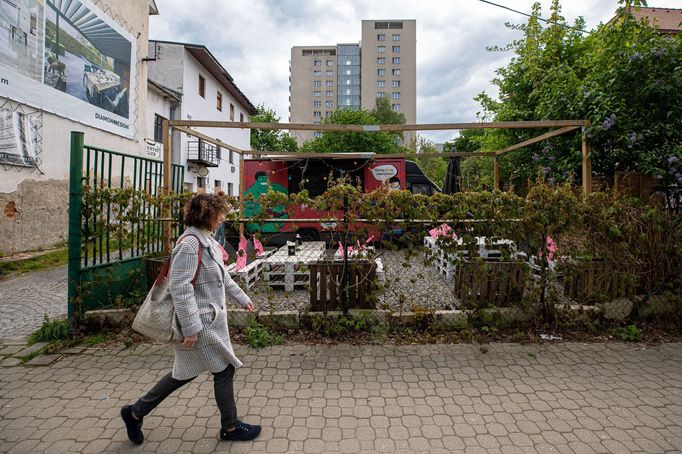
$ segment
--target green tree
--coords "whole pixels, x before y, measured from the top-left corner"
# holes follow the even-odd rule
[[[251,129],[250,138],[251,147],[253,150],[268,151],[296,152],[298,148],[296,141],[284,131],[280,130]],[[275,123],[279,123],[280,119],[276,114],[274,110],[270,109],[261,104],[257,108],[258,114],[251,117],[251,122]]]
[[[308,152],[328,153],[339,152],[371,152],[379,154],[395,152],[400,148],[397,144],[397,134],[384,131],[364,132],[351,132],[323,131],[320,137],[307,141],[301,146],[301,151]],[[364,109],[357,110],[345,109],[336,110],[330,117],[325,119],[324,124],[379,125],[380,121],[371,112]]]

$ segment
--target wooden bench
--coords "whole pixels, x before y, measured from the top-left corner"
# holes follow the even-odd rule
[[[337,261],[319,261],[310,264],[310,299],[312,311],[340,310],[342,306],[343,276],[343,262]],[[360,260],[348,260],[349,282],[349,307],[355,309],[373,309],[375,304],[374,286],[377,275],[377,265],[376,261]]]
[[[522,262],[506,262],[496,261],[492,262],[474,261],[466,261],[458,264],[455,276],[454,295],[460,302],[462,308],[478,308],[487,306],[506,307],[520,301],[525,289],[528,266]]]

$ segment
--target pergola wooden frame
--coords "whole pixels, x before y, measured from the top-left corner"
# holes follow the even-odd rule
[[[225,143],[193,129],[193,127],[243,129],[336,131],[337,132],[371,132],[384,131],[389,132],[482,129],[523,129],[558,128],[511,146],[493,152],[455,152],[421,153],[417,157],[494,157],[494,191],[499,190],[499,180],[500,172],[498,158],[502,154],[529,146],[547,139],[580,130],[582,141],[582,179],[583,193],[587,195],[591,190],[591,169],[590,146],[586,138],[585,129],[590,126],[590,120],[554,120],[460,123],[359,125],[242,122],[191,120],[163,120],[164,153],[163,194],[170,194],[171,156],[171,128],[242,155],[246,154],[262,157],[270,156],[300,158],[335,158],[334,153],[291,153],[244,150]],[[162,216],[166,220],[163,233],[166,240],[166,251],[170,252],[170,206],[165,206]],[[415,157],[414,153],[381,154],[381,157]],[[243,160],[240,160],[239,173],[240,188],[243,184]],[[240,206],[243,214],[243,200],[240,194]],[[357,153],[357,157],[364,157],[368,153]],[[352,155],[345,153],[339,157],[347,158]]]

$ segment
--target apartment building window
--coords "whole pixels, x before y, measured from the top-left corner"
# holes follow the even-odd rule
[[[400,41],[400,34],[392,34],[392,41]]]
[[[154,121],[154,140],[157,142],[163,143],[164,140],[163,135],[163,123],[164,117],[161,116],[157,114],[155,114]]]
[[[351,89],[349,88],[347,89],[346,90],[346,94],[347,96],[351,95]]]
[[[392,46],[392,52],[397,53],[401,52],[400,51],[400,46]]]
[[[392,92],[392,99],[400,99],[400,94],[401,96],[400,92]]]
[[[221,159],[221,150],[220,146],[216,146],[216,157],[218,160],[219,162]]]
[[[392,83],[392,87],[400,87],[400,80],[393,80]]]
[[[346,60],[345,64],[347,65],[345,66],[349,66],[352,65],[352,61],[350,60]]]
[[[399,76],[401,74],[401,70],[398,68],[394,69],[392,69],[392,75],[395,76]]]
[[[321,87],[321,81],[317,80],[315,81],[314,82],[314,87]]]
[[[386,51],[386,47],[384,46],[377,46],[377,52],[380,53],[384,53]]]
[[[197,177],[197,188],[201,190],[205,190],[206,186],[206,179],[207,178]],[[203,191],[198,191],[201,192],[205,192]]]
[[[321,117],[321,112],[319,111],[314,111],[313,113],[314,117]]]
[[[400,104],[392,104],[392,109],[396,111],[400,111]]]
[[[392,63],[395,64],[400,64],[400,57],[393,57],[392,59]]]
[[[351,79],[347,79],[346,81],[346,85],[351,85]]]
[[[315,67],[317,67],[321,66],[321,61],[319,60],[314,60],[313,64],[314,64]]]
[[[352,105],[351,104],[351,100],[352,99],[348,98],[347,97],[345,105],[346,104],[348,106]]]
[[[329,100],[325,101],[325,107],[333,107],[333,101]]]
[[[227,183],[228,189],[228,193],[226,194],[230,196],[234,195],[233,183],[229,182]]]
[[[314,121],[313,124],[319,124],[317,125],[321,124],[321,121]]]
[[[321,107],[321,101],[314,101],[314,107]]]
[[[327,97],[329,97],[333,96],[333,91],[331,90],[327,90],[325,93]]]
[[[333,71],[329,70],[330,71],[326,71],[326,77],[333,77]]]
[[[331,117],[332,113],[331,111],[326,111],[325,114],[326,117]]]
[[[385,74],[385,69],[378,69],[377,71],[377,75],[380,76],[384,76]]]
[[[378,81],[377,82],[377,87],[381,88],[384,87],[385,87],[385,80],[380,80]]]
[[[201,97],[205,97],[205,78],[201,75],[199,75],[199,94]]]
[[[385,92],[377,92],[377,98],[384,98],[385,96]]]
[[[377,64],[381,65],[385,64],[385,57],[381,57],[377,58]]]
[[[214,193],[218,193],[218,192],[222,191],[222,181],[220,180],[214,180]]]
[[[333,66],[334,63],[333,60],[326,60],[326,66]]]
[[[319,91],[314,91],[314,95],[315,97],[319,97],[321,96],[321,92]]]
[[[240,118],[240,122],[244,122],[244,114],[242,113],[241,112],[239,116]]]
[[[314,77],[320,77],[321,75],[321,71],[317,70],[315,71],[314,72]]]
[[[233,104],[231,102],[230,105],[230,121],[234,121],[235,113],[235,109]]]
[[[222,95],[220,91],[217,92],[216,103],[217,103],[216,106],[218,111],[222,111]]]
[[[386,35],[384,34],[377,34],[377,41],[385,41],[386,37]]]
[[[313,137],[316,138],[322,137],[321,136],[321,132],[317,131],[314,131],[313,133]]]
[[[229,162],[230,164],[234,164],[234,152],[235,151],[231,150],[229,152]]]
[[[329,87],[333,87],[333,81],[331,80],[327,80],[326,82],[326,86]]]
[[[346,70],[346,75],[350,76],[351,74],[351,70],[349,69]]]

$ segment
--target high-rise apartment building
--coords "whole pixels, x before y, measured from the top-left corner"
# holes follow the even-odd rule
[[[407,123],[416,123],[416,20],[363,20],[360,44],[337,44],[333,46],[292,46],[290,65],[290,122],[319,124],[337,109],[345,108],[356,109],[374,109],[377,97],[387,98],[394,110],[404,113]],[[294,136],[300,143],[317,135],[315,131],[293,131]]]

